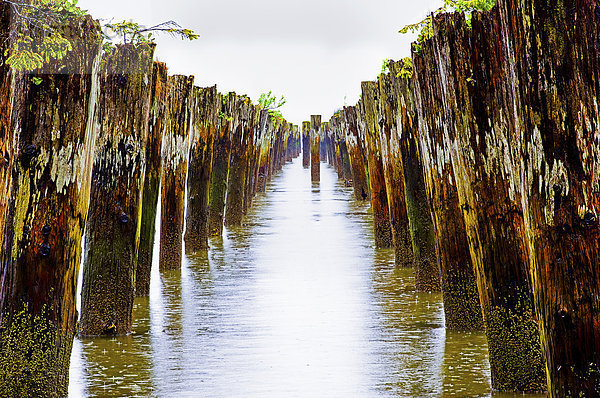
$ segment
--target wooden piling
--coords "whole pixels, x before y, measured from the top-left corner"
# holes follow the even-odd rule
[[[390,73],[380,75],[377,83],[378,95],[376,116],[379,121],[378,136],[380,147],[381,158],[383,166],[392,235],[395,253],[395,266],[406,267],[413,266],[413,254],[405,196],[405,186],[403,164],[400,147],[400,141],[396,123],[396,117],[398,110],[397,98],[393,89]],[[420,291],[441,291],[439,272],[430,275],[418,271],[416,281],[416,288]]]
[[[154,62],[152,79],[148,134],[146,146],[146,162],[143,193],[141,209],[142,213],[141,219],[140,238],[136,269],[136,296],[145,297],[149,295],[151,270],[154,248],[155,232],[156,228],[155,224],[158,205],[162,164],[161,152],[166,108],[167,88],[167,68],[164,63]]]
[[[596,2],[551,2],[535,0],[529,2],[501,1],[495,9],[493,21],[501,24],[504,49],[503,58],[506,75],[498,75],[497,80],[510,82],[506,90],[514,95],[515,102],[508,103],[506,113],[513,118],[514,130],[509,130],[508,144],[519,157],[515,157],[510,169],[522,171],[514,186],[521,187],[523,214],[530,254],[531,277],[537,316],[540,322],[541,339],[545,354],[550,397],[598,396],[600,392],[600,276],[598,269],[600,258],[600,228],[598,222],[600,211],[600,189],[598,180],[600,116],[598,107],[600,72],[600,5]],[[476,19],[477,31],[482,30],[488,19]]]
[[[108,335],[123,335],[131,332],[133,302],[135,297],[135,275],[141,216],[141,204],[145,171],[145,150],[148,132],[148,120],[150,105],[154,46],[144,46],[122,45],[102,57],[97,136],[92,174],[90,204],[85,239],[85,250],[80,328],[80,334],[85,336]]]
[[[8,157],[13,159],[11,188],[5,222],[6,231],[3,261],[0,273],[0,397],[63,397],[67,395],[71,350],[77,322],[76,299],[77,278],[81,259],[81,240],[86,221],[89,202],[93,149],[96,138],[93,121],[98,95],[97,75],[102,41],[98,23],[88,16],[75,19],[64,27],[65,32],[78,39],[72,41],[73,49],[60,61],[52,61],[34,72],[19,74],[14,81],[10,124],[14,129],[13,139],[19,143]],[[8,123],[4,112],[1,123]],[[2,12],[4,21],[8,14]]]
[[[348,151],[349,161],[351,169],[352,181],[356,200],[364,201],[370,198],[370,189],[367,174],[367,170],[368,166],[364,163],[362,151],[365,151],[364,144],[360,138],[359,134],[356,107],[345,107],[343,113],[343,128],[345,136],[345,141]]]
[[[321,115],[311,115],[311,128],[310,132],[311,140],[311,178],[312,182],[320,182],[320,167],[321,145]]]
[[[271,119],[267,110],[262,110],[260,114],[260,119],[261,141],[260,146],[258,174],[257,188],[257,192],[266,192],[266,185],[269,177],[268,174],[270,153],[272,138],[273,136]]]
[[[209,197],[213,163],[213,143],[218,125],[219,112],[221,108],[221,95],[217,92],[217,88],[215,86],[207,88],[194,87],[194,96],[195,102],[192,113],[192,129],[190,135],[191,141],[190,146],[187,185],[187,197],[186,228],[184,237],[186,254],[208,249],[209,225],[208,221],[209,209]]]
[[[242,96],[237,98],[235,105],[232,138],[230,162],[225,212],[224,221],[224,225],[228,227],[241,225],[244,213],[244,199],[248,161],[248,140],[254,116],[254,108],[251,101],[248,97]]]
[[[5,240],[7,233],[5,230],[8,206],[11,192],[12,180],[12,171],[16,142],[14,134],[14,129],[12,125],[11,106],[11,102],[13,94],[13,78],[10,67],[6,63],[8,56],[7,52],[10,46],[8,39],[11,25],[11,12],[9,3],[2,3],[0,6],[0,121],[0,265],[5,264],[4,254]]]
[[[223,97],[218,118],[219,123],[213,147],[213,168],[212,172],[209,208],[209,230],[211,236],[221,236],[223,232],[223,228],[226,196],[227,192],[229,168],[231,153],[233,118],[234,108],[237,96],[233,93],[229,93]]]
[[[459,201],[464,217],[472,261],[475,268],[488,341],[493,387],[499,390],[532,392],[543,390],[546,383],[537,323],[533,308],[533,297],[528,275],[529,255],[521,206],[512,200],[511,187],[515,185],[508,174],[495,172],[497,162],[504,163],[510,156],[511,148],[496,145],[494,135],[506,128],[506,116],[493,114],[504,109],[503,105],[495,106],[496,99],[505,102],[501,97],[505,89],[495,93],[494,87],[503,87],[498,82],[478,92],[472,91],[468,79],[478,78],[484,86],[489,79],[485,69],[474,71],[471,52],[484,56],[497,49],[488,45],[498,32],[489,36],[485,27],[476,37],[471,35],[471,30],[461,18],[447,16],[436,20],[434,37],[424,48],[423,57],[416,60],[417,96],[425,89],[440,103],[426,101],[419,105],[431,114],[439,109],[440,115],[448,122],[443,134],[435,133],[433,145],[442,148],[452,164]],[[441,65],[440,69],[425,68],[432,62]],[[436,75],[445,68],[452,75]],[[498,124],[492,128],[491,120],[498,120]],[[498,59],[496,54],[491,54],[490,59]],[[465,119],[465,111],[473,113]]]
[[[311,142],[310,131],[311,121],[304,121],[302,124],[302,141],[303,163],[303,168],[310,168],[311,156],[310,144]]]
[[[193,76],[176,75],[168,77],[168,97],[162,155],[163,166],[161,192],[161,220],[159,269],[163,271],[181,268],[182,255],[183,253],[183,235],[185,204],[185,190],[187,175],[189,143],[189,135],[191,127],[191,117],[193,101]]]
[[[417,137],[418,121],[412,88],[412,82],[409,78],[401,77],[400,72],[404,66],[403,62],[389,62],[390,76],[397,109],[395,125],[396,140],[399,144],[400,160],[404,182],[404,192],[412,247],[416,286],[418,290],[423,291],[441,289],[440,265],[436,254],[435,230],[430,210],[423,174],[423,166]],[[447,321],[448,328],[468,329],[481,328],[482,318],[479,300],[474,288],[473,295],[463,302],[464,306],[457,311],[455,315],[477,320],[471,326],[466,322],[458,325],[455,319],[450,316],[454,313],[448,310],[450,317]],[[472,284],[475,278],[471,272]]]
[[[377,117],[378,88],[376,82],[362,82],[362,98],[359,102],[361,111],[360,117],[363,119],[367,153],[368,159],[368,169],[374,225],[375,245],[380,248],[389,247],[393,247],[393,243],[389,209],[382,157],[380,152],[379,125]]]
[[[436,88],[427,89],[428,81],[420,81],[422,74],[415,71],[427,68],[418,58],[415,67],[414,93],[419,122],[418,135],[420,155],[423,162],[423,169],[426,189],[435,230],[437,253],[442,283],[446,328],[458,330],[483,330],[483,322],[474,270],[470,254],[464,218],[460,207],[455,177],[448,150],[443,145],[443,128],[437,121],[444,117],[441,110],[440,100],[437,93],[439,82],[431,82]]]

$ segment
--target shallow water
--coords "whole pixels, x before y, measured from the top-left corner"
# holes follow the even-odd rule
[[[322,164],[320,184],[311,184],[309,170],[302,169],[301,160],[296,159],[269,183],[268,193],[258,195],[243,227],[226,230],[224,238],[211,240],[211,252],[185,258],[181,271],[153,275],[150,299],[137,299],[134,310],[134,334],[126,337],[75,340],[71,366],[70,397],[435,397],[490,396],[490,374],[485,336],[481,333],[458,333],[445,330],[441,294],[415,293],[412,269],[394,269],[393,251],[373,249],[372,221],[368,204],[354,201],[351,188],[345,188],[331,168]]]

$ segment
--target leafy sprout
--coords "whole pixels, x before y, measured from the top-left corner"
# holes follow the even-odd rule
[[[14,17],[8,39],[11,44],[4,54],[8,56],[6,63],[16,71],[33,70],[41,67],[52,60],[62,60],[68,52],[72,50],[72,44],[64,35],[62,28],[74,19],[87,15],[87,11],[80,9],[77,5],[78,0],[0,0],[9,6]]]
[[[260,106],[264,109],[268,111],[270,117],[273,123],[275,123],[283,121],[283,116],[280,110],[280,108],[284,106],[287,101],[282,95],[278,100],[277,96],[272,93],[272,90],[267,93],[262,93],[259,98],[258,102]]]
[[[433,18],[443,13],[450,12],[458,12],[464,14],[469,28],[471,25],[472,12],[477,11],[488,11],[492,9],[496,2],[496,0],[444,0],[444,5],[419,22],[407,25],[398,32],[402,34],[413,33],[418,33],[419,35],[414,47],[416,52],[420,53],[422,49],[422,44],[433,37]]]
[[[145,43],[155,43],[155,33],[166,33],[171,35],[180,37],[183,40],[187,39],[191,41],[199,38],[199,35],[189,29],[182,28],[180,25],[173,21],[169,21],[149,27],[143,27],[138,23],[131,21],[123,21],[115,23],[107,23],[104,26],[113,32],[120,38],[124,44],[133,43],[131,44],[137,45]],[[104,37],[108,39],[107,35]]]

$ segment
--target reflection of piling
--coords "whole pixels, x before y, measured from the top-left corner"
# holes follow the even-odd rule
[[[131,45],[118,46],[112,53],[105,53],[102,62],[97,134],[91,185],[90,204],[86,233],[80,329],[82,335],[99,335],[107,333],[107,325],[114,325],[114,329],[109,333],[122,335],[131,332],[133,302],[135,297],[135,279],[136,257],[138,248],[147,136],[153,72],[153,47],[145,46],[137,48]]]
[[[185,187],[187,175],[189,138],[191,115],[193,100],[193,77],[181,76],[173,76],[168,79],[169,89],[167,111],[165,122],[165,130],[163,140],[163,169],[161,195],[161,221],[160,244],[160,256],[159,269],[164,270],[181,268],[185,203]]]
[[[224,96],[221,105],[218,118],[218,126],[213,147],[213,166],[211,182],[209,209],[209,229],[211,236],[221,236],[223,231],[223,221],[228,180],[229,167],[231,151],[231,139],[233,123],[233,114],[236,98],[235,93],[230,93]]]
[[[141,209],[142,213],[141,217],[140,238],[136,270],[136,296],[149,296],[150,278],[154,245],[155,231],[155,225],[162,167],[161,149],[163,135],[167,93],[167,68],[164,63],[154,62],[152,83],[148,133],[148,137],[146,145],[146,165],[143,194]]]
[[[379,133],[379,124],[377,117],[378,88],[376,82],[362,82],[362,96],[359,107],[361,111],[360,117],[364,125],[364,132],[366,139],[366,146],[368,158],[368,167],[374,225],[375,243],[377,247],[392,247],[392,235],[389,210],[383,164],[380,150]]]
[[[321,139],[321,115],[311,115],[311,128],[310,132],[311,146],[311,180],[314,182],[320,182],[320,169]]]
[[[192,114],[192,123],[190,135],[190,143],[187,188],[187,202],[185,237],[184,236],[186,252],[190,253],[208,249],[209,227],[208,223],[210,182],[212,174],[213,158],[213,143],[218,123],[218,118],[221,105],[221,96],[217,91],[216,86],[202,89],[194,86],[194,104]]]

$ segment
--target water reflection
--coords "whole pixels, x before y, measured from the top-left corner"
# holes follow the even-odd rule
[[[173,397],[401,397],[489,396],[489,369],[485,339],[482,333],[469,334],[445,332],[441,294],[415,293],[412,269],[394,269],[393,251],[373,249],[372,222],[368,204],[354,201],[352,190],[340,184],[334,171],[323,165],[321,183],[311,184],[308,170],[297,160],[291,165],[287,165],[268,187],[268,194],[258,196],[242,227],[226,230],[223,238],[210,240],[211,252],[186,257],[181,271],[153,275],[150,301],[136,301],[134,335],[115,339],[76,340],[72,363],[71,396],[110,397],[134,396]]]

